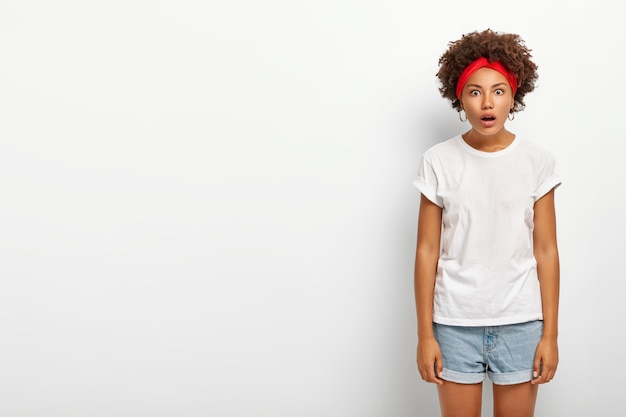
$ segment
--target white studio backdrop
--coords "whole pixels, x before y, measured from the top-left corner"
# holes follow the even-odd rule
[[[624,317],[624,189],[623,70],[620,58],[626,36],[618,1],[530,1],[523,4],[456,0],[427,4],[409,1],[89,1],[22,1],[0,1],[0,417],[72,416],[379,417],[437,416],[436,388],[420,381],[414,365],[415,331],[412,285],[418,194],[411,183],[423,150],[468,128],[436,90],[437,61],[449,42],[470,31],[488,28],[521,34],[539,66],[540,82],[509,129],[542,144],[556,155],[564,185],[556,192],[562,269],[561,364],[556,380],[540,389],[537,417],[619,415],[625,363],[618,321]],[[485,416],[490,415],[489,384],[485,385]]]

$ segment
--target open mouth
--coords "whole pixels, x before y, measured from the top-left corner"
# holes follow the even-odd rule
[[[495,126],[496,118],[494,115],[486,114],[480,119],[483,127],[488,128]]]

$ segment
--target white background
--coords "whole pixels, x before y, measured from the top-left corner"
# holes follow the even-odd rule
[[[437,61],[449,42],[467,32],[486,28],[522,34],[539,67],[539,85],[509,128],[554,152],[563,184],[556,193],[562,270],[561,361],[556,380],[540,389],[536,416],[618,415],[621,411],[625,359],[620,324],[625,314],[624,285],[624,72],[621,57],[626,39],[622,10],[616,0],[519,2],[318,0],[312,1],[42,1],[0,1],[0,417],[61,416],[389,417],[436,416],[438,411],[435,387],[420,381],[414,363],[416,337],[412,287],[418,193],[411,184],[423,150],[468,128],[437,91]],[[485,386],[485,416],[491,414],[489,385]]]

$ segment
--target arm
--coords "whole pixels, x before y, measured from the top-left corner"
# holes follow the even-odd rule
[[[559,268],[559,259],[556,235],[556,222],[554,198],[554,190],[552,190],[537,201],[534,208],[534,253],[537,263],[537,270],[540,283],[544,325],[543,335],[536,352],[534,364],[533,379],[532,383],[537,384],[549,382],[554,376],[558,363],[558,314],[560,273]]]
[[[434,337],[432,329],[433,305],[433,297],[437,264],[439,256],[442,214],[442,209],[421,194],[419,214],[414,279],[414,283],[418,333],[417,363],[420,374],[424,381],[440,384],[442,383],[438,376],[442,373],[443,366],[439,346]],[[437,369],[435,376],[435,365]]]

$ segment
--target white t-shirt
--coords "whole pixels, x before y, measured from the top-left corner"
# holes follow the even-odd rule
[[[465,326],[486,326],[510,324],[542,319],[541,295],[533,250],[534,203],[561,183],[555,172],[555,161],[550,153],[521,138],[517,138],[505,149],[495,152],[483,152],[469,146],[460,135],[432,147],[424,153],[414,184],[425,197],[442,208],[442,228],[440,257],[438,263],[434,294],[433,321],[441,324]]]

